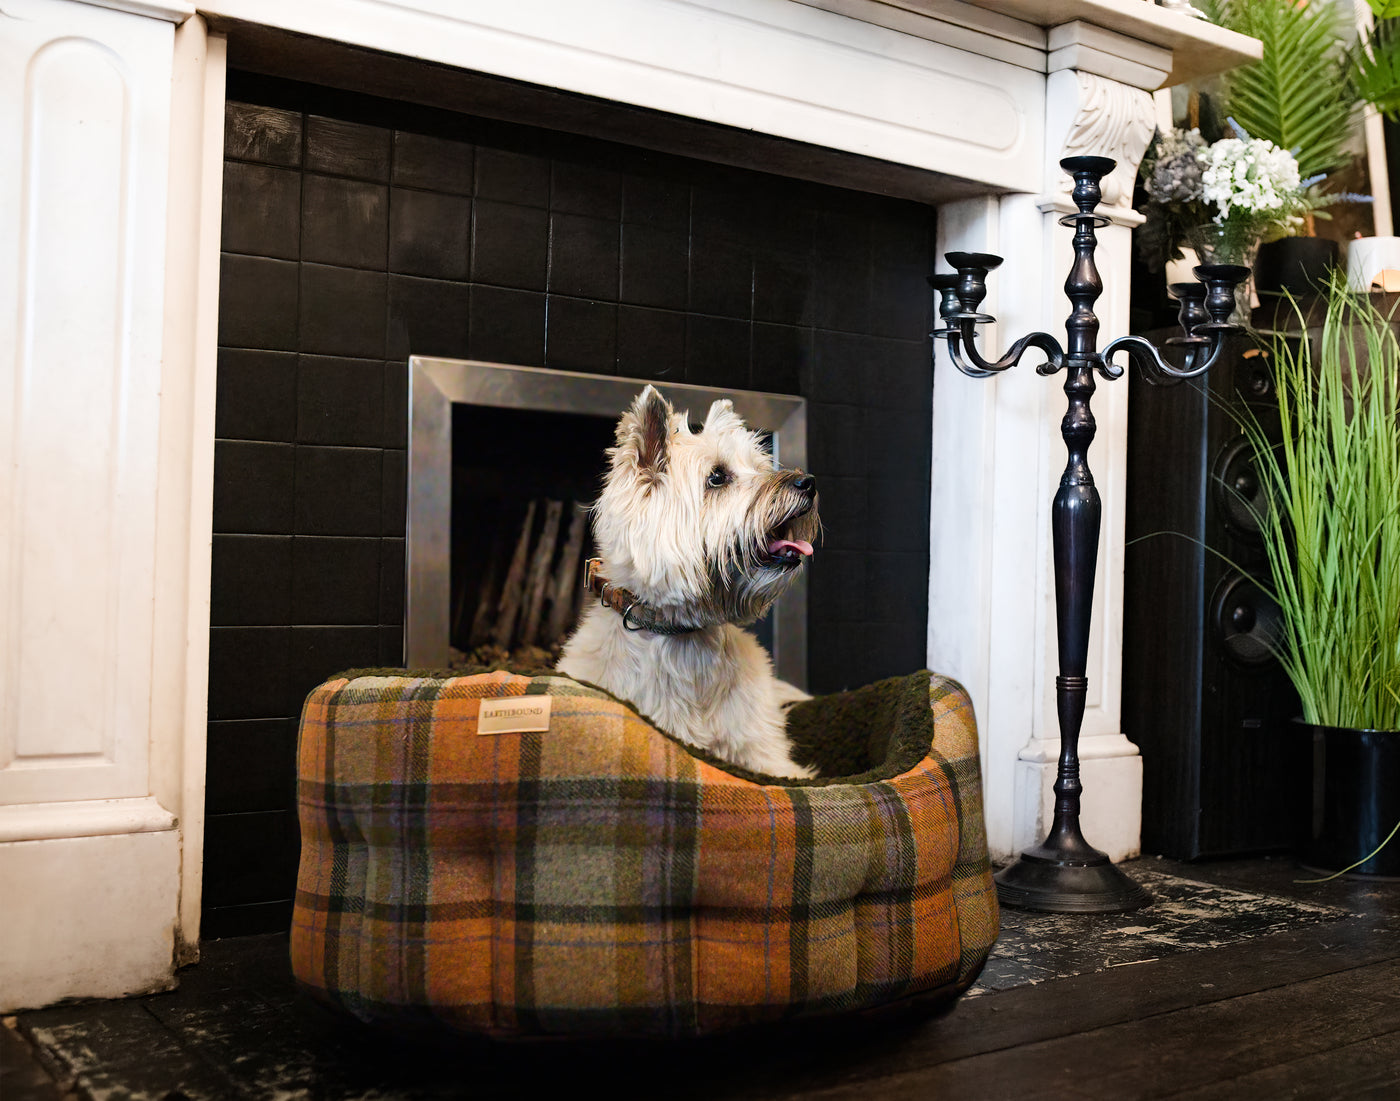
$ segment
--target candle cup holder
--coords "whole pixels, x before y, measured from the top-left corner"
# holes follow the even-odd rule
[[[1072,307],[1066,323],[1066,346],[1047,333],[1035,332],[1016,340],[1001,357],[988,360],[976,348],[976,328],[995,319],[980,310],[988,275],[1003,259],[990,254],[952,252],[945,258],[958,272],[929,278],[938,295],[941,326],[931,335],[946,342],[951,361],[963,374],[984,379],[1010,369],[1032,348],[1046,357],[1036,372],[1048,376],[1064,370],[1068,408],[1060,429],[1069,457],[1051,508],[1059,666],[1055,695],[1061,746],[1056,783],[1054,819],[1048,836],[995,876],[1000,900],[1011,907],[1053,912],[1107,913],[1134,910],[1151,902],[1151,895],[1084,838],[1080,826],[1081,787],[1078,746],[1088,687],[1086,668],[1102,504],[1086,459],[1097,427],[1090,409],[1095,373],[1107,380],[1119,379],[1126,369],[1112,360],[1120,350],[1157,386],[1202,375],[1219,361],[1228,335],[1242,330],[1228,321],[1235,307],[1235,288],[1250,274],[1238,265],[1200,265],[1193,270],[1198,283],[1174,284],[1183,335],[1166,343],[1186,349],[1183,366],[1171,365],[1149,341],[1137,336],[1122,336],[1096,351],[1099,323],[1092,306],[1103,290],[1095,260],[1096,232],[1110,221],[1095,210],[1101,199],[1100,180],[1116,166],[1111,158],[1081,156],[1059,162],[1076,181],[1071,197],[1078,211],[1059,220],[1074,229],[1074,259],[1064,287]]]

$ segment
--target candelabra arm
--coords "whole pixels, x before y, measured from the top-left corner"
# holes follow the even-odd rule
[[[1103,349],[1101,372],[1105,378],[1114,379],[1121,377],[1125,368],[1112,362],[1113,355],[1120,350],[1127,352],[1130,361],[1138,366],[1145,380],[1153,385],[1166,385],[1205,374],[1218,362],[1225,344],[1222,332],[1215,332],[1209,339],[1193,338],[1189,344],[1184,364],[1178,367],[1167,361],[1153,344],[1140,336],[1126,336],[1115,339]]]
[[[973,378],[984,378],[1003,372],[1016,364],[1030,348],[1037,348],[1047,356],[1047,364],[1036,369],[1042,374],[1059,369],[1064,350],[1051,335],[1041,332],[1032,333],[1019,339],[996,361],[988,361],[978,352],[975,343],[975,321],[968,319],[957,319],[958,329],[940,334],[946,337],[952,361],[960,372]],[[964,358],[963,345],[967,351]]]

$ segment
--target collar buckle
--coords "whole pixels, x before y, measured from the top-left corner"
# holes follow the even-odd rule
[[[615,586],[602,575],[603,562],[601,558],[585,559],[583,584],[586,591],[598,596],[602,605],[622,615],[624,629],[630,631],[643,631],[670,636],[692,633],[702,628],[705,624],[687,625],[672,624],[659,616],[637,596],[628,590]]]

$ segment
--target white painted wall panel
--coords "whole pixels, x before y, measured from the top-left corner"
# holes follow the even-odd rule
[[[7,651],[21,654],[12,699],[17,760],[31,767],[85,757],[112,762],[112,668],[102,660],[113,648],[117,592],[116,494],[121,478],[120,411],[128,382],[121,326],[129,273],[114,226],[123,226],[127,167],[123,154],[130,141],[130,99],[127,75],[110,51],[90,41],[70,38],[49,42],[31,57],[25,90],[19,353],[15,365],[14,431],[21,459],[14,471],[11,539],[18,543],[18,567],[10,579],[12,611],[5,619],[14,644]],[[71,691],[73,669],[89,670],[85,692]]]
[[[0,179],[0,416],[0,519],[8,535],[0,549],[0,804],[148,795],[153,574],[171,43],[171,24],[58,0],[14,0],[0,24],[0,132],[18,160]]]

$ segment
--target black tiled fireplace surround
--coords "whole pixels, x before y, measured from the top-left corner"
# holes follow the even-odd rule
[[[823,693],[924,665],[927,604],[931,382],[928,347],[933,210],[923,206],[554,133],[233,72],[227,106],[216,432],[204,936],[217,937],[286,927],[298,853],[292,776],[296,723],[303,696],[325,676],[344,667],[400,663],[403,615],[407,356],[430,354],[690,383],[801,394],[809,400],[809,464],[819,480],[826,536],[810,566],[810,687]]]

